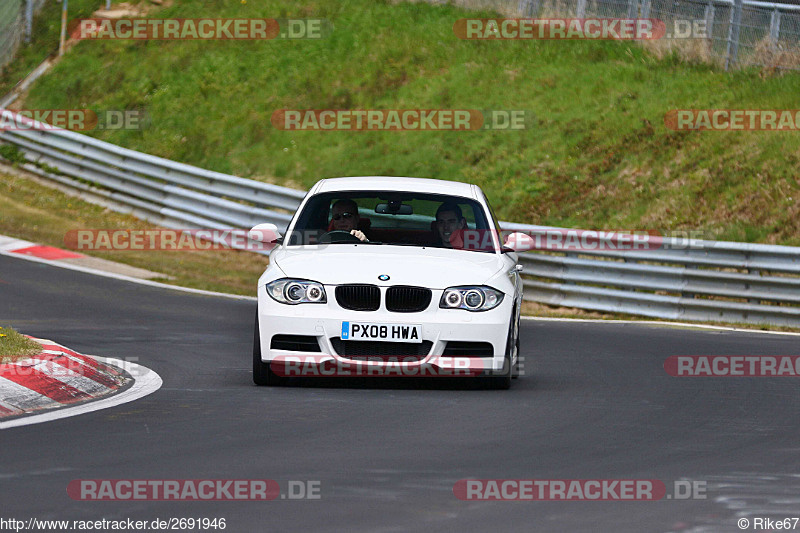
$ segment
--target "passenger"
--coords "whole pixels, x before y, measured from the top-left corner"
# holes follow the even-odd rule
[[[463,216],[461,208],[457,204],[450,202],[445,202],[436,210],[436,220],[435,224],[436,228],[435,235],[437,238],[435,245],[450,248],[459,248],[463,247],[463,239],[462,234],[463,230],[467,228],[467,224],[466,220]]]

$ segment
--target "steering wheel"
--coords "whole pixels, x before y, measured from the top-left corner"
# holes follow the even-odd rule
[[[334,230],[321,235],[318,242],[322,244],[333,243],[361,243],[362,241],[357,237],[348,231],[340,230]]]

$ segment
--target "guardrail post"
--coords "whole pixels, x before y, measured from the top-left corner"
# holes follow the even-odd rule
[[[520,14],[525,17],[533,17],[535,14],[535,5],[534,0],[520,0],[518,7]]]
[[[743,0],[734,0],[734,3],[729,23],[727,50],[725,65],[725,70],[736,63],[738,58],[738,51],[740,31]]]
[[[769,32],[770,36],[770,44],[773,49],[777,47],[780,31],[781,17],[781,13],[777,7],[772,11],[770,22],[770,28]]]
[[[696,293],[692,292],[681,291],[681,297],[684,298],[688,299],[692,299],[696,298]],[[698,270],[698,266],[696,265],[685,265],[683,270]],[[686,280],[686,276],[682,276],[683,280]]]
[[[641,10],[640,17],[646,19],[650,17],[651,4],[651,0],[642,0],[641,6]]]
[[[32,30],[33,8],[33,0],[26,0],[25,13],[25,42],[31,42]]]
[[[761,273],[759,269],[752,269],[748,268],[747,271],[748,274],[756,274],[760,276]],[[759,304],[761,300],[757,299],[749,298],[747,299],[748,303],[750,303]],[[745,285],[745,291],[748,292],[752,289],[749,283]]]
[[[62,2],[61,32],[60,33],[59,56],[63,56],[65,50],[66,32],[67,20],[68,0],[61,0]]]
[[[715,16],[715,9],[713,4],[713,0],[709,0],[708,4],[706,5],[705,12],[705,16],[706,28],[707,34],[709,41],[713,41],[713,31]]]
[[[638,1],[636,0],[629,0],[628,3],[628,18],[631,19],[636,18],[638,13]]]
[[[586,14],[586,8],[587,0],[579,0],[577,1],[576,12],[576,18],[585,18]]]

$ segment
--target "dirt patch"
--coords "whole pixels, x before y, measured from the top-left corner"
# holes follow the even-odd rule
[[[93,18],[118,19],[141,17],[145,16],[154,11],[163,7],[168,7],[172,5],[173,0],[148,0],[150,1],[136,3],[124,2],[117,4],[112,4],[112,9],[108,10],[101,8],[93,13]]]

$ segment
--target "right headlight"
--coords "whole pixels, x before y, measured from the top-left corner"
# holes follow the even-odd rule
[[[439,307],[445,309],[464,309],[470,311],[484,311],[492,309],[496,307],[502,302],[504,295],[502,292],[487,286],[460,286],[447,288],[441,297]]]
[[[327,301],[325,289],[322,284],[314,281],[284,278],[269,283],[265,286],[268,295],[280,303],[294,305],[304,303],[326,303]]]

